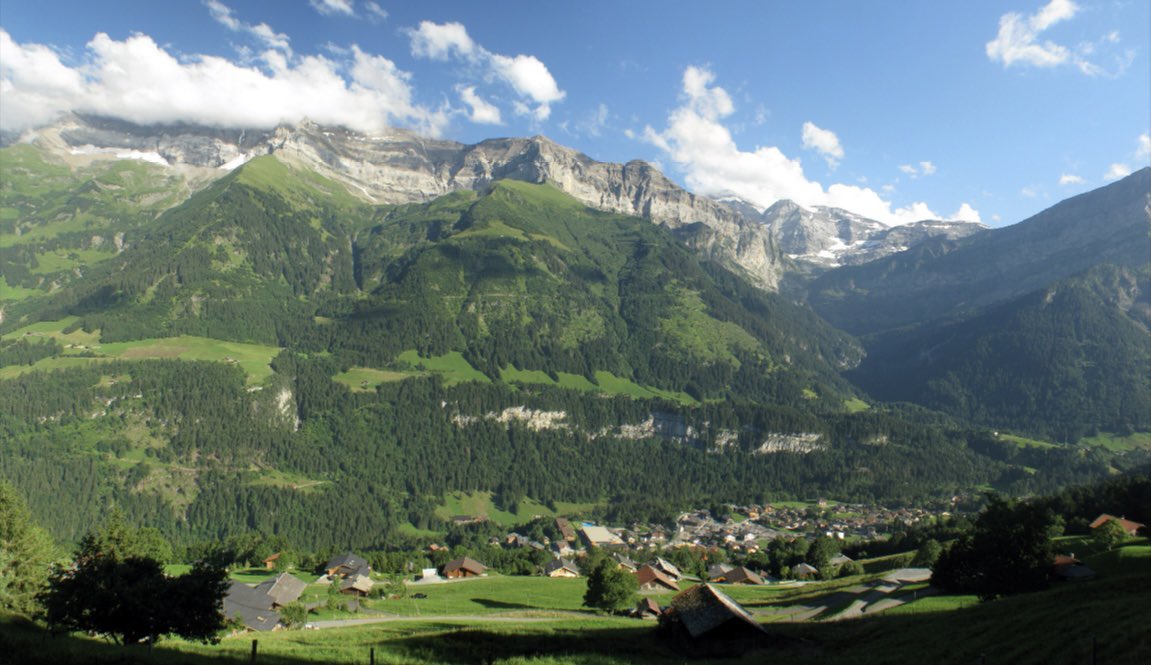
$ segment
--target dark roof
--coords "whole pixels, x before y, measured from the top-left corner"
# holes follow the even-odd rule
[[[727,583],[732,584],[746,584],[761,585],[765,582],[758,574],[742,566],[730,570],[725,577]]]
[[[636,614],[640,615],[647,614],[661,615],[662,611],[657,601],[650,597],[641,599],[637,604]]]
[[[444,574],[458,570],[463,570],[477,574],[481,574],[487,570],[486,566],[469,557],[463,557],[446,563],[442,569]]]
[[[367,561],[361,557],[350,552],[333,557],[326,565],[325,569],[329,571],[336,569],[341,569],[349,573],[369,574],[370,568]]]
[[[670,607],[692,638],[698,638],[732,621],[743,624],[761,633],[765,632],[762,626],[741,606],[721,591],[709,584],[699,584],[678,594],[672,599]]]
[[[561,569],[566,569],[577,575],[581,572],[578,566],[572,561],[564,559],[553,559],[544,565],[544,571],[547,575]]]
[[[255,590],[264,593],[270,597],[275,605],[284,605],[297,601],[307,586],[305,582],[287,573],[283,573],[275,578],[256,585]]]
[[[273,599],[267,594],[240,582],[232,582],[224,597],[222,607],[225,616],[230,619],[238,619],[249,629],[259,631],[271,631],[279,624],[279,614],[272,609]]]
[[[730,572],[734,569],[733,565],[725,563],[717,563],[710,566],[707,571],[707,575],[710,580],[716,581],[720,578],[724,578]]]

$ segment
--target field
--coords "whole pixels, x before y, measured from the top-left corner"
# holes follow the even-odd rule
[[[269,363],[280,352],[280,348],[264,345],[232,342],[193,336],[147,339],[128,342],[100,343],[98,333],[89,333],[79,329],[65,332],[75,321],[75,316],[58,321],[33,324],[4,335],[4,339],[35,338],[52,338],[65,346],[64,355],[41,360],[33,364],[0,368],[0,379],[9,378],[33,371],[57,369],[116,359],[133,360],[171,358],[186,360],[203,360],[234,363],[243,369],[250,384],[259,384],[273,374]]]
[[[142,663],[204,665],[251,663],[253,640],[258,640],[256,663],[301,665],[305,663],[366,663],[397,664],[603,665],[682,662],[682,653],[662,638],[652,622],[593,613],[580,605],[586,581],[494,576],[489,578],[437,584],[410,584],[408,599],[373,601],[356,616],[361,625],[231,636],[214,646],[167,640],[150,652],[142,648],[123,648],[82,636],[47,638],[38,629],[0,617],[0,653],[19,656],[20,663]],[[853,620],[827,621],[773,621],[767,624],[768,646],[741,659],[690,659],[694,663],[763,663],[867,665],[873,663],[1041,663],[1064,664],[1090,662],[1093,648],[1100,663],[1141,664],[1151,657],[1151,634],[1146,628],[1146,607],[1151,606],[1151,547],[1138,543],[1106,553],[1124,563],[1117,571],[1090,582],[1057,585],[1050,590],[982,604],[967,596],[924,596],[893,610]],[[863,580],[857,578],[797,587],[729,588],[724,589],[763,620],[774,606],[820,602],[849,592]],[[255,570],[245,581],[257,581],[262,575]]]
[[[443,505],[437,507],[435,514],[442,519],[449,520],[456,516],[465,516],[485,518],[497,524],[509,527],[529,521],[537,516],[551,517],[558,515],[570,515],[588,511],[597,504],[584,504],[557,502],[555,511],[529,498],[520,501],[517,506],[518,512],[512,513],[498,509],[492,502],[492,494],[488,492],[453,492],[445,496]]]

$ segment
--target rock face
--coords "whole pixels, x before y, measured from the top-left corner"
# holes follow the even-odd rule
[[[1151,222],[1151,168],[1145,168],[1119,181],[1061,202],[1023,222],[956,240],[928,240],[910,250],[863,265],[842,267],[822,275],[810,285],[809,302],[828,322],[856,335],[867,335],[942,317],[953,317],[1022,296],[1102,264],[1138,268],[1151,264],[1151,244],[1147,241]]]
[[[818,272],[844,265],[858,265],[906,250],[926,240],[934,238],[955,239],[965,237],[986,230],[986,226],[977,223],[929,220],[893,227],[842,209],[826,207],[804,208],[789,200],[780,200],[764,211],[761,216],[762,223],[767,226],[781,251],[809,272]]]
[[[761,287],[775,291],[785,263],[768,228],[760,220],[727,204],[686,192],[647,163],[635,161],[624,164],[601,163],[543,137],[494,139],[471,145],[426,138],[401,129],[373,135],[307,123],[259,131],[180,126],[142,127],[118,120],[73,116],[23,137],[62,154],[146,159],[220,176],[257,155],[273,154],[286,163],[308,168],[346,185],[351,192],[375,204],[423,202],[460,189],[484,190],[494,180],[507,178],[552,184],[593,208],[646,218],[677,232],[697,250],[739,269]]]

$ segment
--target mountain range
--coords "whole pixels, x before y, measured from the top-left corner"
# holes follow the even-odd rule
[[[686,193],[647,163],[604,164],[540,137],[463,145],[396,130],[375,137],[307,123],[265,131],[136,126],[115,120],[74,116],[0,149],[0,424],[6,432],[0,474],[13,480],[45,516],[61,490],[82,509],[43,520],[59,534],[75,535],[103,502],[113,502],[182,542],[258,529],[295,534],[310,547],[365,545],[434,524],[434,508],[449,491],[489,491],[508,507],[525,501],[597,503],[620,519],[664,514],[668,505],[832,494],[866,501],[922,501],[990,485],[1017,492],[1053,487],[1138,462],[1151,422],[1149,168],[1001,230],[935,220],[891,228],[848,212],[779,202],[765,210]],[[1018,451],[988,427],[1042,440]],[[1103,434],[1124,442],[1111,452],[1080,441]]]

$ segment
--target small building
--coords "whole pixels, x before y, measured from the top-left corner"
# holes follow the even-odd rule
[[[581,572],[579,568],[574,562],[564,559],[553,559],[543,566],[545,575],[555,578],[575,578],[580,576]]]
[[[361,597],[367,596],[372,590],[374,583],[369,576],[356,574],[345,577],[340,584],[340,592],[349,595]]]
[[[369,576],[371,570],[369,565],[366,560],[350,552],[344,554],[335,556],[325,564],[325,571],[329,577],[337,577],[344,578],[354,575],[358,575]]]
[[[640,591],[663,591],[667,590],[676,591],[680,590],[677,582],[658,569],[648,564],[646,564],[640,568],[635,573],[638,585]]]
[[[222,611],[227,619],[241,622],[247,629],[260,632],[275,630],[280,624],[280,615],[273,607],[274,600],[267,594],[241,582],[233,581],[226,592],[222,602]]]
[[[427,580],[440,579],[437,568],[425,568],[421,570],[420,580]]]
[[[813,566],[805,562],[801,562],[792,568],[792,576],[796,579],[802,580],[817,576],[819,575],[819,570]]]
[[[451,579],[457,579],[482,576],[485,575],[488,568],[481,563],[469,557],[462,557],[445,564],[442,569],[442,576]]]
[[[634,573],[638,570],[639,565],[627,555],[622,553],[618,553],[611,555],[616,562],[618,568],[627,572]]]
[[[1067,581],[1081,581],[1093,578],[1095,575],[1095,571],[1072,555],[1066,555],[1061,554],[1055,556],[1052,563],[1051,572],[1052,576],[1057,579]]]
[[[278,552],[271,555],[263,560],[263,564],[266,570],[271,571],[275,569],[277,562],[281,557],[281,553]]]
[[[561,517],[555,519],[557,529],[559,530],[563,539],[569,542],[574,542],[577,538],[576,530],[572,527],[568,519]]]
[[[672,636],[680,640],[684,650],[690,653],[737,654],[764,644],[767,637],[766,631],[750,614],[747,610],[711,584],[699,584],[678,594],[672,600],[661,622]]]
[[[758,585],[763,585],[764,581],[758,574],[743,566],[732,568],[721,580],[715,580],[725,582],[729,584]]]
[[[622,539],[604,527],[592,525],[586,525],[582,527],[581,532],[586,543],[590,547],[610,548],[613,547],[625,547],[626,545]]]
[[[1090,529],[1095,529],[1110,521],[1116,521],[1123,529],[1128,536],[1135,536],[1140,529],[1145,527],[1144,524],[1130,520],[1128,520],[1124,517],[1118,517],[1104,513],[1097,517],[1090,525]]]
[[[265,594],[271,598],[273,607],[281,607],[298,600],[307,586],[305,582],[287,573],[283,573],[274,579],[263,582],[256,586],[255,590]]]
[[[855,560],[841,553],[829,559],[829,564],[837,568],[842,566],[847,563],[853,562]]]
[[[642,619],[654,620],[659,618],[662,613],[662,609],[654,599],[649,597],[640,600],[632,613],[634,617]]]
[[[675,565],[661,557],[656,557],[651,565],[665,574],[665,575],[674,580],[681,580],[684,576]]]
[[[721,582],[725,581],[727,574],[735,568],[733,565],[725,563],[719,563],[710,565],[707,571],[708,580],[714,582]]]

